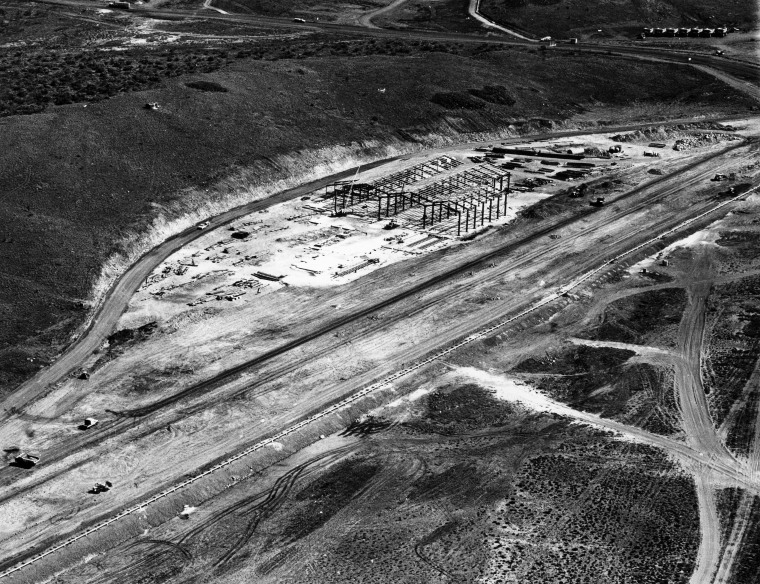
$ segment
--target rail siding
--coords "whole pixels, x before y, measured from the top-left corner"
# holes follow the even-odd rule
[[[612,258],[597,268],[582,275],[567,285],[514,316],[472,334],[460,342],[436,353],[432,356],[402,369],[307,418],[270,437],[263,440],[200,473],[177,484],[101,522],[90,528],[55,545],[0,573],[0,578],[5,578],[42,559],[116,522],[145,508],[153,503],[178,491],[269,445],[334,412],[382,388],[390,386],[393,382],[457,350],[462,347],[486,336],[558,299],[564,294],[577,287],[620,259],[630,255],[720,209],[749,195],[759,187],[755,186],[747,191],[729,199],[686,221]]]

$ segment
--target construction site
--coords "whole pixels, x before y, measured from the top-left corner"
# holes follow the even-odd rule
[[[0,9],[0,204],[0,584],[760,584],[760,70],[757,2],[553,0],[3,0]]]
[[[544,199],[559,194],[576,200],[575,205],[603,206],[606,199],[589,193],[611,194],[625,186],[620,173],[640,172],[652,177],[676,155],[672,144],[623,143],[610,136],[595,135],[566,140],[509,145],[488,145],[441,155],[431,154],[411,166],[402,161],[394,163],[398,170],[384,173],[358,170],[351,179],[333,182],[296,200],[247,215],[220,229],[203,231],[196,240],[158,266],[137,291],[119,326],[133,328],[149,322],[160,322],[200,306],[225,308],[231,304],[257,302],[261,295],[286,288],[320,288],[341,286],[386,266],[465,244],[483,231],[509,224]],[[652,150],[658,152],[657,165],[649,161]]]
[[[710,128],[656,129],[471,145],[410,155],[321,184],[216,225],[206,220],[187,231],[188,242],[152,266],[120,311],[115,331],[97,340],[71,373],[2,427],[11,458],[3,478],[24,488],[1,501],[0,547],[8,553],[18,538],[44,543],[50,518],[72,536],[28,561],[57,566],[58,580],[110,581],[142,573],[183,583],[195,573],[224,574],[223,581],[305,581],[298,566],[315,565],[308,581],[355,582],[374,563],[381,582],[393,581],[399,565],[417,582],[442,577],[496,583],[507,573],[534,581],[576,581],[598,561],[583,546],[610,545],[619,529],[634,529],[642,542],[659,529],[663,546],[621,544],[612,580],[621,582],[635,574],[686,582],[688,573],[748,569],[744,555],[731,564],[713,543],[720,526],[700,514],[736,511],[749,531],[757,480],[749,469],[733,475],[730,451],[754,452],[737,404],[752,399],[751,389],[721,383],[756,360],[749,339],[740,354],[714,347],[710,398],[701,402],[688,372],[694,335],[680,286],[696,295],[692,274],[713,278],[728,303],[736,301],[736,286],[756,270],[756,257],[744,250],[756,227],[758,163],[749,123]],[[634,525],[631,518],[606,519],[633,503],[670,520],[649,526]],[[577,475],[601,473],[606,513]],[[593,516],[591,524],[578,523],[574,502],[580,492]],[[705,241],[736,250],[702,263]],[[708,318],[714,339],[751,332],[724,331]],[[553,513],[570,527],[567,538],[556,535]],[[727,448],[714,436],[712,418],[729,437]],[[106,533],[117,543],[113,551],[97,547]],[[95,563],[77,561],[85,551],[98,559]],[[490,454],[473,456],[486,440]],[[544,545],[566,550],[555,558]],[[754,308],[734,307],[746,319]],[[678,349],[688,361],[669,361]],[[518,447],[511,435],[531,437]],[[659,569],[644,561],[656,555]]]
[[[752,545],[758,510],[756,410],[757,322],[758,160],[756,120],[725,124],[647,128],[479,143],[419,152],[290,190],[282,201],[261,200],[232,215],[201,221],[136,262],[119,284],[133,289],[109,295],[108,328],[95,321],[70,358],[77,365],[48,384],[56,369],[46,369],[5,404],[11,415],[0,430],[9,463],[0,480],[15,487],[0,499],[0,550],[8,557],[0,576],[21,583],[30,567],[61,582],[194,581],[199,577],[222,582],[578,582],[601,570],[611,582],[740,582],[757,567]],[[31,552],[14,555],[20,538]]]

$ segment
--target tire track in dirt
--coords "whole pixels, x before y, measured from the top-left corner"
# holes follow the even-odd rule
[[[734,563],[742,548],[745,533],[748,526],[751,513],[754,496],[744,492],[739,500],[737,510],[732,527],[727,539],[722,546],[723,551],[717,568],[713,582],[717,584],[728,584],[732,575]]]
[[[217,403],[222,399],[231,399],[247,393],[251,398],[263,395],[267,389],[251,393],[251,387],[247,385],[223,396],[213,393],[213,389],[227,379],[244,368],[259,364],[279,354],[280,349],[275,349],[240,366],[233,373],[229,370],[210,380],[193,386],[148,406],[124,413],[129,416],[146,416],[190,396],[202,394],[208,401],[186,409],[167,422],[173,423]],[[708,173],[703,172],[617,214],[611,214],[596,224],[583,228],[561,242],[547,244],[543,247],[529,250],[517,259],[517,263],[503,262],[488,272],[488,278],[495,280],[528,266],[549,252],[564,249],[569,241],[583,239],[595,231],[648,207],[655,201],[669,197],[682,187],[684,182],[688,184],[701,182]],[[89,448],[123,432],[143,422],[124,418],[110,423],[102,423],[97,429],[62,443],[52,450],[43,453],[46,464],[57,462],[69,456],[73,451]],[[482,284],[483,279],[462,284],[457,291],[444,291],[437,296],[422,302],[418,301],[411,310],[402,311],[365,330],[363,334],[355,334],[349,339],[323,349],[312,358],[318,358],[365,335],[388,329],[394,325],[428,309],[443,299],[449,299],[469,293],[472,289]],[[559,227],[555,224],[532,235],[474,259],[451,271],[441,274],[399,295],[405,299],[447,279],[494,259],[528,245]],[[289,344],[298,346],[381,309],[375,305],[329,325],[326,331],[317,331],[305,339],[297,339]],[[303,360],[276,369],[257,380],[257,388],[303,366]],[[618,244],[639,233],[647,233],[664,228],[644,226],[628,233],[614,243]],[[62,468],[59,473],[41,477],[29,486],[38,486],[68,471]],[[0,478],[4,475],[11,478],[25,475],[17,469],[7,468],[0,471]],[[594,265],[600,259],[590,256],[584,259],[586,268]],[[620,197],[619,201],[652,185],[644,185]],[[137,437],[144,436],[154,432],[156,428],[146,427]],[[0,497],[0,503],[14,496],[11,491]],[[573,222],[572,217],[560,222],[560,226],[564,227]],[[383,307],[397,301],[398,296],[381,303]],[[162,419],[158,427],[163,428],[168,420]],[[708,156],[709,160],[726,152],[722,152]],[[673,219],[665,219],[666,224]]]
[[[216,526],[234,514],[246,515],[250,518],[244,530],[228,549],[212,564],[216,567],[226,564],[240,551],[251,538],[261,522],[272,515],[283,504],[294,488],[297,483],[315,472],[322,469],[356,450],[357,445],[348,445],[319,455],[295,467],[276,480],[273,486],[266,490],[245,498],[208,518],[180,539],[178,544],[184,548],[190,547],[193,540],[207,530]]]
[[[723,551],[716,573],[714,581],[717,584],[727,584],[731,578],[735,562],[745,540],[746,532],[750,522],[753,504],[755,497],[745,491],[742,494],[730,533],[725,543],[722,547]],[[755,406],[755,423],[753,439],[749,449],[747,460],[750,476],[760,476],[760,405]],[[756,387],[760,380],[760,359],[747,383],[746,388]],[[742,397],[735,404],[741,403],[746,408],[746,389]],[[731,411],[725,422],[730,419]]]
[[[662,183],[676,183],[666,189],[618,214],[609,214],[596,223],[581,229],[569,238],[532,250],[528,246],[549,234],[597,213],[592,207],[577,215],[561,220],[517,241],[513,241],[422,282],[416,286],[360,311],[346,315],[308,334],[165,398],[139,408],[119,413],[123,417],[144,417],[190,397],[202,395],[209,401],[196,407],[187,408],[167,423],[173,423],[225,398],[233,398],[251,391],[249,385],[226,396],[215,395],[214,390],[252,368],[261,365],[271,359],[399,302],[414,296],[482,265],[523,248],[527,249],[516,263],[502,262],[487,275],[495,280],[531,264],[550,252],[566,248],[569,241],[583,239],[592,233],[669,197],[681,190],[701,183],[714,169],[705,170],[679,182],[674,182],[682,175],[746,145],[738,144],[693,162],[671,175],[649,182],[623,194],[615,200],[616,204]],[[136,425],[136,421],[119,420],[102,424],[92,431],[64,441],[53,449],[42,454],[46,465],[59,461],[76,451],[94,446]],[[445,291],[436,297],[416,304],[411,310],[403,311],[390,318],[386,318],[366,333],[385,330],[393,325],[425,310],[442,300],[451,299],[454,294],[450,291]],[[259,379],[255,386],[260,386],[303,365],[303,360],[279,369]],[[353,338],[320,350],[315,359],[361,337],[354,333]],[[461,295],[482,284],[482,280],[476,280],[457,289],[456,294]],[[650,232],[660,228],[644,227],[628,232],[617,243],[638,233]],[[16,469],[7,468],[0,470],[0,476],[24,476]],[[591,257],[585,259],[588,267],[599,259]],[[0,503],[8,499],[10,493],[4,497],[0,496]],[[146,429],[141,436],[151,433],[153,429]],[[164,426],[168,420],[162,420],[160,426]]]
[[[714,489],[710,472],[697,469],[694,474],[699,512],[700,534],[700,543],[697,554],[697,565],[690,579],[690,584],[703,584],[711,581],[714,574],[717,569],[720,558],[721,546],[721,529],[718,517]]]
[[[701,372],[706,312],[706,302],[713,284],[709,277],[712,271],[707,253],[698,251],[691,274],[695,283],[687,287],[687,305],[679,325],[677,350],[681,358],[675,361],[675,373],[674,384],[686,442],[705,458],[737,461],[720,439],[710,416],[704,389],[701,379]],[[710,581],[720,559],[721,545],[721,532],[717,514],[711,472],[700,465],[695,465],[693,472],[697,490],[700,521],[700,543],[697,555],[697,565],[690,580],[691,584],[699,584]]]
[[[64,541],[34,555],[26,554],[26,559],[0,573],[0,577],[9,575],[80,539],[144,508],[153,502],[171,494],[263,447],[272,442],[297,431],[304,426],[390,384],[396,379],[404,376],[458,349],[462,346],[486,336],[559,298],[559,294],[554,294],[510,318],[483,329],[453,346],[397,372],[382,380],[351,394],[340,401],[305,418],[275,435],[263,440],[228,458],[206,470],[153,496],[130,508],[125,509],[119,513]],[[687,220],[682,220],[665,232],[621,253],[601,266],[586,273],[567,284],[563,289],[570,290],[593,278],[614,261],[633,253],[674,232],[728,205],[747,194],[742,194],[711,207],[706,210],[699,209]],[[606,420],[594,419],[591,423],[608,426],[613,430],[634,435],[648,443],[663,447],[667,450],[672,446],[672,451],[685,455],[687,459],[694,459],[693,451],[684,445],[645,432]],[[736,483],[753,491],[757,490],[757,485],[746,479],[739,471],[735,460],[729,463],[724,460],[716,459],[705,462],[716,470],[735,478]],[[574,412],[570,416],[583,418],[583,413]]]

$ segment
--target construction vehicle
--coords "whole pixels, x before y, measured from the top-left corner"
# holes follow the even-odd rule
[[[84,431],[94,427],[99,424],[99,420],[98,420],[94,418],[86,418],[83,423],[79,426],[79,429]]]
[[[725,180],[727,180],[727,176],[724,174],[718,173],[710,180],[717,182]]]
[[[197,511],[197,507],[194,507],[190,505],[185,504],[182,510],[179,515],[180,518],[184,520],[188,520],[189,519],[191,514],[195,513]]]
[[[605,202],[605,197],[597,197],[595,201],[590,201],[590,206],[600,207],[604,206]]]
[[[27,454],[21,454],[23,455],[16,456],[11,464],[13,466],[20,468],[26,469],[30,469],[37,465],[40,461],[40,457],[35,455]]]
[[[399,225],[395,220],[391,219],[391,221],[384,226],[383,229],[388,230],[394,229],[399,227]]]
[[[98,494],[110,491],[113,486],[110,481],[106,481],[103,483],[96,483],[95,486],[88,491],[91,494]]]

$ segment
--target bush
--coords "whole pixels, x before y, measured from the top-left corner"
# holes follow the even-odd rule
[[[185,85],[190,88],[208,92],[228,92],[228,89],[218,83],[207,81],[201,80],[186,83]]]
[[[433,103],[439,105],[447,109],[480,109],[484,107],[484,102],[466,93],[454,92],[449,92],[447,93],[436,93],[429,99]]]

